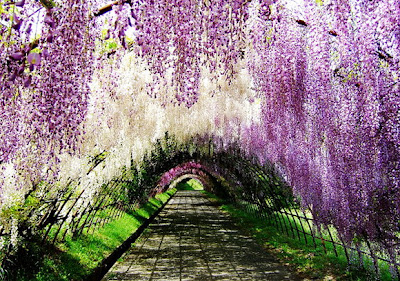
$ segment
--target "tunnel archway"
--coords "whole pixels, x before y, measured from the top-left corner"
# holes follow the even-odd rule
[[[169,184],[169,188],[174,188],[180,184],[186,184],[194,180],[195,184],[190,184],[191,186],[194,185],[199,186],[195,189],[200,190],[204,190],[204,187],[202,182],[202,178],[197,175],[193,174],[186,174],[179,177],[174,180]]]
[[[110,211],[112,217],[141,204],[171,184],[169,179],[158,185],[160,178],[171,169],[190,161],[202,165],[196,171],[203,182],[210,182],[208,189],[236,205],[273,218],[277,226],[288,234],[300,238],[311,221],[316,221],[316,232],[333,227],[345,248],[346,259],[350,261],[346,246],[356,249],[359,261],[366,252],[378,272],[377,251],[385,264],[388,260],[392,275],[399,277],[400,182],[399,53],[400,2],[395,0],[356,1],[334,0],[276,0],[176,1],[130,0],[121,0],[106,4],[106,0],[24,1],[0,1],[0,37],[0,259],[37,233],[52,242],[70,235],[74,237],[107,221],[98,213]],[[177,136],[175,140],[159,141],[165,131]],[[111,11],[110,18],[99,17]],[[101,1],[105,6],[94,9]],[[315,233],[311,233],[312,239],[315,245]]]

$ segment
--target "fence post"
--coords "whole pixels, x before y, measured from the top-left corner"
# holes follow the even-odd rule
[[[60,226],[53,239],[52,244],[54,244],[59,233],[60,232],[63,225],[67,219],[70,213],[75,205],[76,204],[83,193],[83,190],[75,200],[71,207],[69,209],[67,213],[64,217],[64,218],[61,223]],[[62,240],[64,239],[65,235],[63,235],[63,239]],[[68,231],[66,230],[64,233],[65,233]]]
[[[372,248],[367,236],[365,234],[365,237],[366,243],[373,261],[375,271],[378,277],[379,277],[380,273],[378,272],[380,272],[378,262],[376,258],[376,256]]]
[[[305,229],[303,225],[303,223],[300,216],[299,215],[297,210],[295,207],[294,211],[295,209],[296,216],[301,226],[303,234],[305,241],[306,246],[308,244],[307,237]]]
[[[329,224],[327,227],[327,228],[331,241],[331,242],[333,246],[334,252],[336,257],[338,257],[338,253],[336,247],[336,243],[333,238],[333,237],[329,228]]]
[[[346,258],[348,263],[349,266],[350,264],[350,260],[348,252],[348,250],[344,241],[341,234],[338,231],[338,236],[342,244],[343,249],[345,253]]]
[[[304,210],[302,210],[303,214],[303,215],[310,230],[310,232],[313,242],[315,248],[317,248],[317,247],[314,234],[312,227],[309,221],[311,219],[307,218],[307,216]]]

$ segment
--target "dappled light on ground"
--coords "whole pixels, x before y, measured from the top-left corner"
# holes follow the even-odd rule
[[[179,190],[148,230],[132,248],[127,252],[122,261],[116,264],[110,271],[104,280],[231,280],[302,280],[279,263],[274,257],[257,245],[254,239],[244,234],[233,222],[231,218],[217,209],[212,202],[197,190]]]

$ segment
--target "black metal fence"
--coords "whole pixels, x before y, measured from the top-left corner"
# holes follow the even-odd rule
[[[222,187],[232,203],[243,210],[271,223],[274,227],[291,239],[300,240],[317,248],[322,248],[326,254],[331,253],[337,257],[342,256],[346,259],[349,267],[355,268],[362,268],[373,274],[377,279],[381,279],[383,269],[389,272],[393,280],[400,280],[400,238],[396,241],[371,242],[368,237],[348,242],[332,225],[326,226],[317,223],[312,215],[311,209],[300,205],[293,196],[291,189],[279,175],[272,165],[259,166],[255,159],[246,159],[241,156],[244,154],[232,147],[230,151],[221,152],[211,161],[206,161],[206,165],[212,165],[211,169],[216,171],[229,182],[229,186]]]
[[[199,161],[213,178],[214,190],[223,195],[237,206],[269,222],[290,239],[296,239],[316,248],[322,248],[325,253],[332,253],[336,256],[344,256],[349,265],[372,269],[380,277],[380,269],[387,266],[393,279],[399,279],[399,260],[400,244],[395,241],[390,244],[371,242],[367,238],[351,243],[347,242],[333,226],[318,225],[307,208],[300,207],[293,195],[291,189],[279,175],[272,165],[259,165],[255,158],[244,157],[242,152],[233,146],[217,151],[211,141],[206,139],[203,145],[199,145],[193,150],[193,143],[200,142],[191,140],[188,144],[178,145],[176,141],[166,135],[165,139],[158,141],[153,151],[145,156],[139,168],[124,169],[120,176],[97,188],[93,195],[80,186],[80,179],[71,180],[64,188],[55,188],[43,183],[28,195],[21,210],[25,215],[21,216],[19,222],[19,233],[28,236],[40,233],[43,242],[54,243],[65,240],[66,236],[76,237],[84,233],[89,233],[115,219],[146,201],[149,195],[153,193],[162,174],[185,161]],[[94,158],[93,165],[87,173],[91,173],[104,159],[104,154]],[[0,235],[9,237],[13,234],[0,225]]]

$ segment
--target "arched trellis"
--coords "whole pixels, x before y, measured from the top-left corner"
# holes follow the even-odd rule
[[[244,178],[231,168],[223,169],[215,163],[220,154],[213,155],[213,150],[210,146],[211,142],[207,141],[204,147],[197,147],[193,153],[189,153],[185,145],[167,149],[158,146],[144,158],[140,167],[133,166],[123,170],[119,176],[100,186],[93,194],[79,188],[83,180],[79,178],[69,180],[63,188],[58,188],[56,193],[50,192],[53,188],[52,184],[43,182],[32,192],[26,196],[24,207],[20,209],[22,219],[18,228],[21,236],[29,236],[39,232],[43,242],[54,243],[58,240],[64,240],[67,235],[78,236],[85,232],[88,233],[138,206],[145,202],[148,198],[166,190],[171,180],[183,175],[196,175],[207,191],[212,192],[230,201],[236,201],[244,195],[253,193],[243,192],[243,185],[238,178]],[[107,157],[103,154],[95,159],[87,174],[97,173],[101,162]],[[0,231],[0,236],[10,236],[11,232],[3,227]],[[102,213],[108,213],[108,216],[101,216]],[[253,194],[248,198],[254,198]],[[167,175],[166,180],[162,179]]]
[[[370,263],[375,270],[378,277],[380,273],[379,263],[387,263],[394,278],[399,278],[399,265],[397,253],[398,249],[393,247],[381,248],[367,238],[363,241],[349,242],[331,225],[322,225],[313,219],[313,206],[301,206],[299,199],[293,196],[292,191],[283,178],[271,164],[259,165],[253,158],[245,159],[240,152],[232,148],[210,155],[203,155],[193,164],[198,166],[198,171],[206,171],[214,180],[212,192],[218,194],[227,201],[246,211],[272,224],[277,229],[292,239],[300,240],[317,248],[323,249],[326,254],[330,252],[336,256],[344,256],[350,266],[367,267]],[[193,169],[183,169],[177,178],[190,176],[189,172],[193,172]]]
[[[27,217],[20,229],[30,235],[35,232],[41,234],[44,242],[63,241],[67,235],[78,236],[85,232],[89,233],[141,204],[151,196],[168,189],[171,183],[186,177],[194,177],[200,180],[207,190],[216,194],[232,204],[269,222],[281,232],[294,239],[298,239],[322,248],[328,253],[327,243],[331,244],[335,255],[344,254],[350,264],[356,255],[360,262],[368,256],[378,272],[378,260],[388,263],[395,275],[399,277],[396,249],[385,254],[374,250],[374,245],[367,241],[353,245],[348,243],[330,226],[322,228],[315,222],[310,211],[301,207],[293,196],[291,189],[271,164],[261,165],[251,157],[245,158],[241,152],[232,147],[217,150],[210,146],[210,142],[204,142],[208,145],[196,147],[190,154],[186,145],[166,148],[162,146],[157,147],[145,157],[139,168],[135,167],[121,171],[121,175],[105,184],[94,194],[90,195],[75,191],[80,179],[72,180],[56,194],[50,194],[43,191],[49,190],[49,185],[44,184],[28,197],[25,201],[37,203],[30,205],[26,204],[25,211]],[[105,211],[110,214],[106,217],[98,215]]]
[[[219,183],[225,181],[221,175],[218,175],[212,172],[212,170],[207,167],[200,162],[194,161],[188,161],[190,162],[185,162],[165,172],[161,177],[159,183],[158,181],[156,192],[163,192],[170,188],[174,187],[178,183],[183,180],[189,178],[194,178],[200,181],[206,191],[208,191],[217,194],[222,197],[226,197],[226,195],[223,186]]]
[[[400,278],[398,255],[398,246],[393,246],[393,241],[389,242],[388,246],[382,247],[365,237],[363,241],[349,242],[331,225],[322,225],[313,218],[313,206],[301,206],[299,199],[293,197],[291,189],[272,165],[260,165],[253,159],[245,159],[240,152],[228,149],[220,154],[212,163],[215,169],[226,178],[231,185],[227,190],[231,191],[229,195],[230,202],[264,220],[268,221],[283,233],[294,239],[302,240],[306,244],[311,243],[316,247],[322,247],[325,253],[332,252],[335,256],[343,255],[350,266],[366,268],[371,263],[378,277],[380,273],[380,263],[388,263],[393,279]],[[242,192],[244,184],[247,192]],[[327,244],[331,245],[330,250]]]
[[[267,5],[276,1],[258,1],[264,3],[264,13],[260,14],[261,26],[252,26],[256,40],[248,39],[258,46],[256,58],[264,57],[259,68],[251,69],[265,96],[264,107],[269,114],[262,115],[262,126],[254,128],[258,133],[249,138],[254,154],[258,143],[271,142],[272,146],[264,153],[268,146],[260,144],[258,153],[275,161],[286,158],[285,166],[292,169],[292,176],[299,182],[316,172],[315,168],[320,167],[321,180],[337,182],[326,186],[336,193],[328,197],[309,196],[310,209],[324,203],[329,208],[321,209],[319,219],[328,218],[323,222],[328,225],[332,220],[329,206],[333,205],[335,210],[351,210],[332,214],[347,224],[342,230],[348,242],[354,238],[362,240],[365,246],[356,245],[356,251],[361,257],[365,247],[371,254],[376,270],[377,258],[371,249],[370,238],[379,247],[387,251],[397,277],[398,234],[399,222],[398,200],[399,159],[398,132],[398,75],[391,74],[398,72],[398,35],[399,4],[395,1],[373,1],[360,7],[366,17],[346,12],[347,1],[331,1],[333,26],[317,13],[309,12],[307,21],[297,18],[296,22],[302,27],[298,35],[290,36],[295,30],[293,20],[280,13],[273,17]],[[1,150],[0,162],[8,160],[19,148],[22,153],[21,160],[31,158],[26,141],[31,134],[23,134],[18,120],[35,125],[34,134],[44,142],[35,141],[32,150],[43,144],[42,149],[38,149],[40,156],[58,146],[73,150],[74,145],[70,138],[80,131],[77,126],[82,120],[88,93],[87,88],[78,91],[86,80],[83,75],[57,75],[63,72],[68,61],[75,60],[74,68],[82,72],[86,69],[88,77],[92,70],[89,57],[78,56],[85,53],[71,46],[77,38],[85,39],[87,35],[75,33],[66,36],[65,30],[87,31],[88,22],[85,15],[89,12],[81,0],[81,9],[74,9],[80,1],[66,1],[65,17],[60,12],[52,13],[46,1],[39,1],[48,9],[45,20],[46,31],[41,40],[28,44],[19,40],[30,36],[15,36],[17,44],[2,54],[7,66],[2,68],[4,103],[16,102],[2,118],[4,143],[13,143]],[[128,208],[142,202],[154,188],[152,184],[158,178],[162,161],[158,159],[151,169],[137,177],[134,171],[125,171],[97,189],[92,193],[75,191],[81,179],[72,179],[51,193],[47,183],[40,183],[40,188],[27,196],[21,211],[18,231],[30,233],[32,225],[44,232],[45,240],[53,227],[57,228],[54,240],[68,233],[62,229],[70,219],[72,235],[78,235],[106,222],[96,215],[106,208]],[[293,217],[290,199],[256,163],[246,163],[230,154],[216,157],[218,164],[208,163],[214,170],[224,174],[227,184],[216,190],[226,190],[231,200],[239,205],[264,211],[272,218],[277,217],[276,225],[296,238],[296,224],[288,219]],[[41,86],[37,87],[29,106],[38,111],[32,116],[23,114],[13,89],[33,87],[38,77],[31,70],[38,70],[40,55],[32,49],[50,47],[47,68],[43,68]],[[206,49],[199,44],[190,45],[199,34],[188,29],[179,31],[185,44],[178,44],[180,53],[191,59],[178,61],[195,62],[193,50],[200,46],[198,51]],[[237,58],[243,55],[241,46],[235,45],[238,40],[223,40],[233,43],[207,53]],[[324,182],[315,179],[302,183],[304,201],[308,194],[315,195]],[[166,59],[155,59],[169,48],[166,40],[148,56],[156,69]],[[55,21],[73,17],[80,23],[53,33]],[[187,64],[187,71],[176,76],[178,83],[193,78],[193,69],[196,64]],[[332,52],[330,39],[338,40],[335,45],[342,59],[330,65]],[[47,158],[29,165],[33,178],[39,178],[40,163],[48,163]],[[196,91],[189,91],[187,97],[179,97],[179,101],[190,106],[196,97]],[[303,157],[313,164],[305,177],[297,168],[308,162],[297,161]],[[19,18],[9,16],[10,31],[21,29]],[[82,50],[94,50],[93,41],[79,40]],[[270,22],[276,31],[271,42],[264,24]],[[164,25],[166,21],[157,20],[158,11],[143,26],[147,27],[153,23],[160,22]],[[55,34],[63,34],[59,38],[65,43],[49,44]],[[342,118],[343,108],[358,108]],[[226,58],[226,71],[230,73],[233,60]],[[117,32],[122,45],[126,46],[122,29]],[[241,7],[232,10],[227,19],[233,19],[232,12],[239,16]],[[63,96],[54,86],[65,89],[73,89]],[[71,111],[62,106],[55,112],[56,105],[70,105],[74,101]],[[156,45],[156,40],[150,36],[146,47]],[[311,124],[311,129],[297,130],[299,126]],[[304,38],[306,31],[311,35],[310,45]],[[52,62],[57,61],[62,70],[57,72]],[[318,103],[302,103],[302,93],[308,93],[303,99]],[[68,122],[52,122],[46,131],[49,119],[54,121],[63,119]],[[235,28],[237,25],[216,24],[220,27]],[[7,229],[0,229],[0,235],[8,235]],[[145,35],[160,36],[143,29]],[[301,111],[310,106],[318,111]],[[337,178],[323,179],[326,174],[333,175]],[[365,193],[364,200],[358,200],[360,193]],[[208,5],[222,3],[218,1],[208,1]],[[25,1],[17,1],[16,6],[23,6]],[[217,32],[215,37],[221,37],[225,32]],[[134,1],[118,1],[118,4],[130,3]],[[112,9],[110,5],[98,13]],[[215,15],[222,15],[216,6]],[[314,58],[320,55],[326,58],[319,60]],[[341,198],[342,188],[347,195]],[[138,47],[143,43],[138,36]],[[48,99],[39,97],[52,94]],[[274,64],[277,68],[264,68]],[[389,35],[395,35],[390,43]],[[89,62],[89,68],[81,67]],[[348,199],[347,204],[338,204]],[[304,215],[307,225],[310,220]],[[222,134],[230,135],[226,129]],[[338,165],[327,165],[329,161]],[[277,48],[267,48],[269,44]],[[225,34],[234,34],[228,30]],[[46,145],[51,140],[54,144]],[[253,1],[242,1],[246,4]],[[342,85],[337,88],[331,85]]]

